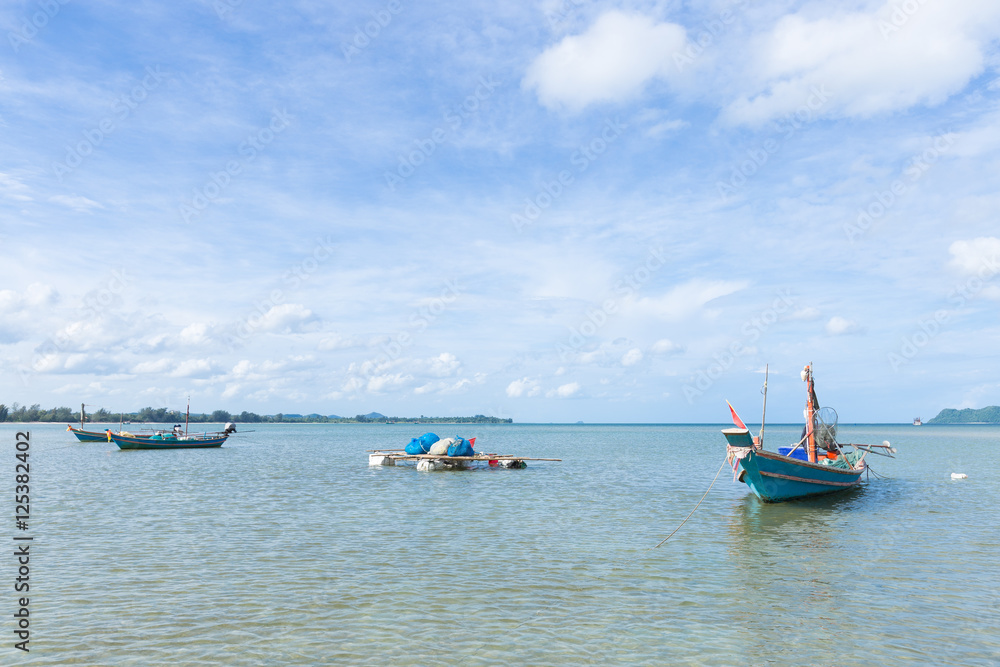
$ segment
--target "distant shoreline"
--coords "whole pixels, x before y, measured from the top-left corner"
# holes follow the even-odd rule
[[[991,406],[979,409],[975,409],[969,408],[960,410],[954,409],[944,409],[937,416],[925,423],[930,425],[961,424],[1000,424],[1000,406]]]
[[[710,427],[729,428],[733,426],[731,422],[595,422],[590,423],[570,422],[512,422],[431,421],[413,422],[400,420],[393,422],[362,422],[350,420],[310,421],[304,420],[287,421],[233,422],[242,425],[339,425],[362,424],[374,426],[411,425],[433,426],[438,425],[467,425],[471,424],[509,426],[577,426],[586,427],[615,426],[643,426],[648,427],[671,426]],[[917,431],[927,426],[1000,426],[1000,422],[970,422],[936,423],[924,422],[923,426],[917,427],[907,422],[872,422],[840,423],[838,427],[907,427]],[[32,424],[79,425],[79,419],[75,421],[12,421],[0,422],[0,425]],[[142,422],[138,421],[125,422],[125,426],[144,426],[183,423],[184,419],[176,420]],[[802,422],[768,423],[765,429],[773,427],[787,427],[802,428]],[[120,421],[95,421],[87,420],[86,425],[103,426],[118,426]],[[197,425],[208,424],[224,424],[219,421],[195,421],[190,422],[193,431]],[[752,430],[759,428],[759,424],[748,423]]]

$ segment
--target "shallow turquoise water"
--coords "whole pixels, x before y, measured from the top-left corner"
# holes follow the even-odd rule
[[[872,459],[875,470],[890,477],[826,499],[771,505],[761,503],[725,469],[695,515],[662,548],[651,548],[678,526],[706,491],[725,455],[720,426],[434,425],[438,435],[477,436],[476,450],[562,458],[563,463],[531,463],[527,469],[420,472],[411,467],[368,468],[366,449],[399,447],[424,429],[410,425],[262,425],[215,450],[120,452],[112,445],[75,443],[61,425],[31,425],[32,567],[30,655],[13,649],[14,558],[0,557],[0,619],[0,663],[42,665],[284,665],[288,664],[467,665],[689,664],[694,665],[996,665],[1000,659],[1000,545],[996,511],[1000,478],[995,462],[1000,427],[841,426],[841,440],[892,443],[900,449],[896,460]],[[13,544],[14,425],[0,424],[0,516],[8,516],[2,538]],[[798,440],[799,426],[768,426],[768,448]],[[950,472],[966,472],[970,478],[953,482]]]

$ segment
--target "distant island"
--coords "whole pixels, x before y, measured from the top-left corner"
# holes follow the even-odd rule
[[[217,410],[210,413],[191,413],[190,423],[428,423],[486,423],[509,424],[514,420],[476,414],[470,417],[389,417],[377,412],[351,417],[342,417],[335,415],[280,413],[272,415],[261,415],[251,412],[231,413],[224,410]],[[37,404],[30,406],[22,406],[15,402],[9,407],[0,403],[0,422],[58,422],[67,423],[80,422],[80,412],[66,407],[43,409]],[[135,423],[184,423],[186,416],[182,411],[147,407],[137,412],[127,413],[115,413],[102,408],[92,411],[88,410],[86,416],[88,422],[107,423],[123,421]]]
[[[979,409],[973,409],[969,408],[960,410],[954,409],[943,409],[937,416],[925,423],[928,424],[1000,424],[1000,406],[990,406]]]

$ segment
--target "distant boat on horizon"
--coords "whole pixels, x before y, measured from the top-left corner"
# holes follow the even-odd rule
[[[913,425],[916,426],[920,426],[922,425],[922,421],[920,417],[917,417],[913,419]]]

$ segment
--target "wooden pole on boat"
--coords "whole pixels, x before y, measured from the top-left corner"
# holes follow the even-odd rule
[[[814,411],[813,400],[814,388],[811,364],[806,366],[805,371],[807,386],[806,423],[808,440],[807,449],[808,461],[814,464],[817,460],[816,455],[816,447],[814,427]]]
[[[188,397],[187,403],[187,407],[185,427],[185,437],[188,433],[188,429],[190,412],[190,397]]]
[[[81,404],[81,430],[85,429],[84,425],[85,421],[85,406],[82,402]]]
[[[763,390],[763,400],[762,419],[760,431],[759,431],[757,447],[759,449],[763,449],[763,434],[765,425],[766,411],[767,384],[768,380],[768,364],[765,365],[765,380]]]

